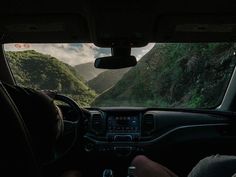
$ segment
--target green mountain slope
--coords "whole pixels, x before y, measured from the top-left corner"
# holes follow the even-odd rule
[[[68,65],[49,55],[45,55],[32,50],[25,51],[11,52],[10,51],[6,52],[6,56],[9,60],[12,71],[18,84],[20,85],[37,89],[45,89],[56,90],[60,93],[63,93],[74,98],[79,104],[85,106],[89,105],[96,95],[94,91],[90,90],[88,86],[84,83],[82,79],[78,77],[74,68]]]
[[[101,93],[115,85],[123,76],[130,68],[123,68],[125,69],[112,70],[108,70],[103,72],[93,79],[89,81],[88,82],[89,87],[96,91],[96,92],[100,94]]]
[[[80,64],[75,66],[74,67],[79,76],[80,76],[86,81],[88,81],[94,78],[99,74],[105,71],[104,69],[98,69],[94,67],[94,63],[93,62],[89,62],[89,63]]]
[[[234,44],[230,43],[214,44],[206,44],[200,43],[198,44],[156,44],[138,63],[134,68],[130,69],[116,85],[96,98],[92,104],[95,106],[135,106],[168,107],[211,107],[216,105],[224,90],[225,90],[235,63],[234,50]]]

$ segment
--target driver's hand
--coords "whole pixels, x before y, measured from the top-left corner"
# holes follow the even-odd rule
[[[50,97],[50,98],[55,99],[56,94],[57,96],[57,91],[55,90],[41,90],[41,92],[45,94]]]

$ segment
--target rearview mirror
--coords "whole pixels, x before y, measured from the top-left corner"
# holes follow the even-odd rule
[[[110,57],[106,57],[98,58],[96,59],[94,65],[96,68],[107,69],[117,69],[129,67],[135,66],[137,63],[137,61],[135,57],[133,56],[108,56]]]

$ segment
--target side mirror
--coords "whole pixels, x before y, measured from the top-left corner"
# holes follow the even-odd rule
[[[129,67],[135,66],[137,63],[137,61],[135,57],[133,56],[108,56],[110,57],[106,57],[98,58],[96,59],[94,65],[96,68],[107,69],[117,69]]]

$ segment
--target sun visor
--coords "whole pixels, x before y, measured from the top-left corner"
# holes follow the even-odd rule
[[[87,23],[82,17],[78,15],[70,16],[64,16],[66,15],[60,16],[50,16],[44,15],[36,16],[17,15],[19,16],[14,16],[3,18],[5,17],[1,17],[0,31],[1,37],[1,43],[20,42],[42,43],[51,42],[86,42],[89,36]]]
[[[212,16],[204,15],[197,15],[193,16],[168,16],[160,18],[157,21],[155,29],[155,37],[156,41],[163,42],[215,42],[232,41],[236,41],[236,16],[222,16],[216,15]]]

